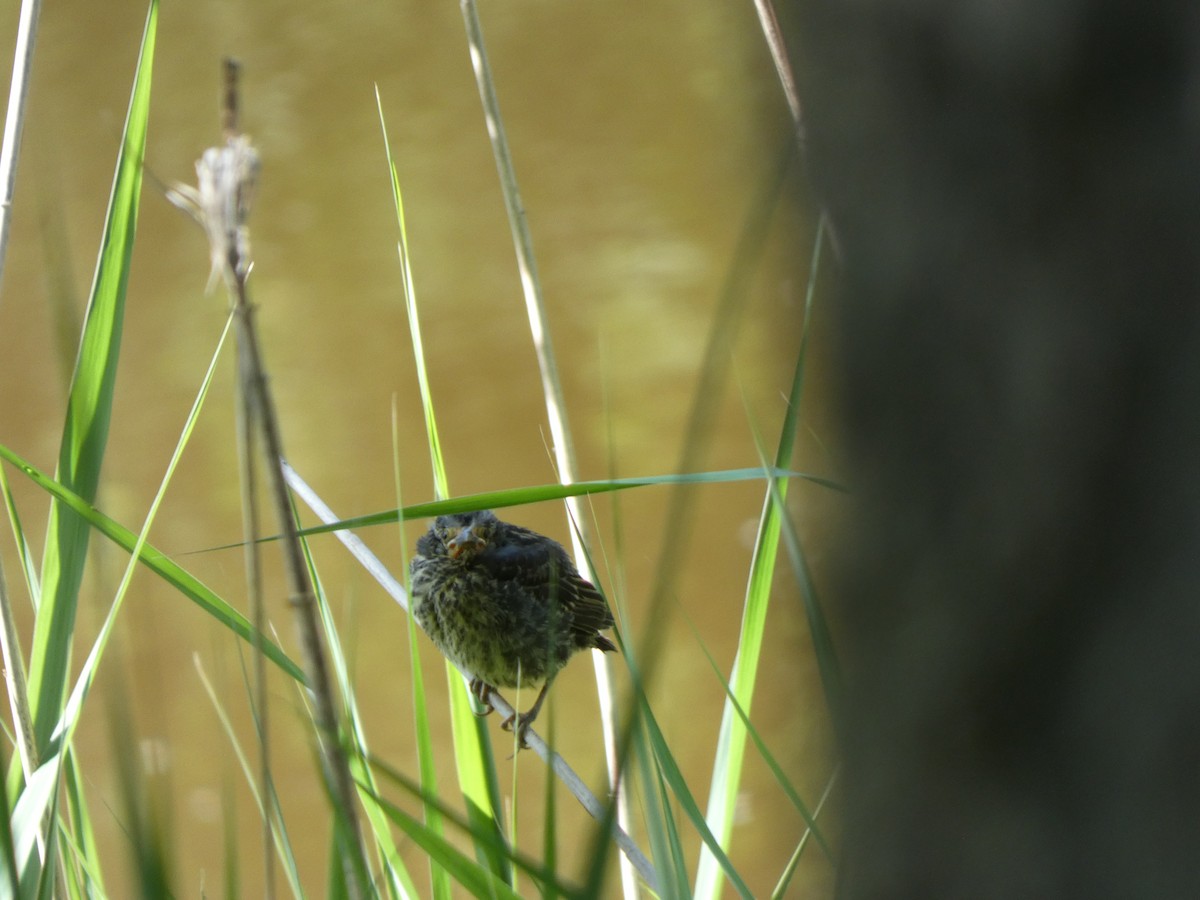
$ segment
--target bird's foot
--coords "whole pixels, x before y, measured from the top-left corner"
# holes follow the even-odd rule
[[[482,679],[476,677],[471,679],[469,686],[470,693],[479,701],[483,708],[481,712],[475,714],[482,717],[491,713],[494,708],[490,699],[490,694],[494,690],[493,686],[483,681]]]
[[[507,731],[513,731],[514,719],[516,723],[516,731],[518,749],[528,749],[526,738],[527,731],[537,716],[537,709],[524,713],[514,713],[504,719],[501,723],[501,728]]]

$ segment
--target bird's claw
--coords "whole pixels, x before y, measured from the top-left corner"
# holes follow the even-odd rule
[[[490,695],[494,688],[481,679],[477,677],[471,679],[469,686],[470,693],[479,701],[483,708],[481,712],[476,712],[476,715],[482,717],[486,716],[492,712],[494,708],[490,699]]]
[[[537,714],[531,715],[525,713],[513,713],[504,719],[501,723],[501,728],[506,731],[513,731],[513,724],[515,719],[517,723],[516,730],[517,741],[519,749],[528,749],[528,745],[526,741],[526,735]]]

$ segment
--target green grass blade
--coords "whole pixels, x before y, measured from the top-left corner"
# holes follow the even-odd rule
[[[35,611],[40,605],[41,590],[34,555],[13,498],[5,469],[0,466],[0,490],[3,494],[6,510],[8,514],[26,586]]]
[[[417,745],[419,778],[423,791],[432,795],[437,795],[437,782],[435,761],[423,672],[419,654],[416,623],[412,616],[406,616],[414,708],[414,739]],[[430,857],[431,875],[434,896],[440,900],[452,896],[451,882],[447,872]],[[441,812],[433,804],[425,804],[425,826],[438,835],[444,834]]]
[[[69,395],[58,464],[59,478],[72,492],[89,501],[96,497],[111,415],[128,279],[136,226],[148,116],[158,8],[157,0],[151,0],[110,200],[100,254],[88,306],[81,345]],[[42,571],[43,601],[35,625],[30,664],[31,709],[38,749],[47,749],[63,703],[77,602],[90,533],[88,522],[62,503],[51,505]]]
[[[379,91],[376,85],[376,98],[400,237],[397,245],[401,265],[406,308],[421,394],[434,483],[443,489],[448,482],[426,368],[423,363],[424,351],[407,240],[407,231],[399,176],[392,153]],[[414,708],[414,737],[417,746],[418,766],[423,789],[436,794],[437,780],[427,703],[414,619],[410,614],[406,619],[408,632]],[[449,873],[430,856],[430,872],[434,897],[438,900],[449,900],[452,893]],[[436,835],[443,835],[441,814],[434,807],[427,805],[425,809],[425,825]],[[395,476],[397,499],[401,494],[401,480],[398,467]],[[393,444],[398,447],[396,416],[393,412]],[[401,528],[400,540],[403,545],[404,536]]]
[[[764,481],[768,478],[801,478],[838,491],[846,491],[844,487],[821,477],[788,470],[767,470],[760,466],[756,467],[681,474],[671,474],[587,481],[565,485],[556,483],[484,492],[428,502],[349,518],[303,529],[299,534],[305,537],[347,529],[354,529],[482,509],[498,509],[557,500],[570,496],[579,496],[666,485],[694,485],[752,481]],[[240,545],[231,544],[208,549],[227,549]]]
[[[381,799],[378,802],[396,824],[460,885],[475,897],[494,898],[501,900],[519,900],[519,895],[509,887],[507,881],[498,876],[488,867],[480,865],[458,850],[444,837],[438,834],[398,807]]]
[[[692,823],[706,848],[713,854],[725,875],[741,897],[752,900],[753,895],[730,860],[720,843],[709,828],[697,803],[690,791],[651,710],[646,706],[642,718],[661,776],[670,788],[685,815]]]
[[[557,779],[549,777],[545,779],[543,802],[543,862],[547,869],[554,871],[558,868],[557,825]],[[548,742],[553,752],[556,742],[555,707],[550,705],[548,719]],[[516,753],[514,753],[513,802],[513,834],[517,834],[515,824],[518,799],[516,772]],[[543,900],[555,900],[559,896],[554,884],[543,884],[541,892]]]
[[[739,791],[747,737],[745,719],[750,713],[759,666],[782,521],[785,516],[786,480],[767,477],[768,488],[754,549],[736,655],[719,734],[706,816],[708,824],[722,846],[727,848],[732,834],[736,798]],[[797,427],[809,335],[813,291],[819,269],[823,229],[818,227],[809,274],[804,335],[801,341],[775,458],[775,470],[786,469],[791,464]],[[721,867],[706,846],[701,851],[695,894],[698,898],[718,898],[721,888]]]
[[[58,782],[58,758],[56,754],[47,762],[42,764],[28,779],[24,790],[17,799],[11,818],[15,858],[17,867],[21,874],[22,886],[29,883],[30,873],[34,871],[31,862],[36,853],[37,837],[44,817],[53,802]]]
[[[499,788],[490,738],[484,725],[475,715],[461,674],[447,661],[445,667],[450,686],[449,696],[457,775],[471,819],[478,826],[503,840],[503,828],[500,818]],[[413,286],[399,178],[388,140],[380,103],[380,114],[400,234],[399,248],[404,278],[405,298],[436,493],[443,498],[449,495],[448,479],[442,455]],[[496,843],[476,841],[476,856],[489,866],[493,874],[508,883],[512,876],[511,867],[504,855],[495,851]]]
[[[169,583],[229,629],[252,645],[255,641],[251,624],[244,616],[183,568],[146,542],[139,555],[139,561]],[[67,507],[81,519],[127,551],[132,552],[137,544],[137,535],[99,511],[82,498],[42,472],[4,445],[0,445],[0,457],[19,469],[36,484],[51,494],[59,504]],[[261,640],[264,653],[289,676],[302,683],[306,680],[302,671],[279,647],[264,636]]]
[[[687,873],[685,867],[685,857],[679,832],[678,823],[671,806],[667,785],[663,776],[663,771],[652,754],[647,758],[653,765],[647,769],[653,774],[652,788],[658,799],[659,808],[668,812],[663,821],[664,832],[662,838],[669,854],[670,864],[675,876],[676,897],[692,897],[688,887]]]
[[[4,680],[13,717],[13,734],[21,764],[20,772],[27,777],[35,767],[37,755],[36,746],[32,731],[32,717],[30,713],[26,663],[22,652],[11,595],[8,590],[3,571],[0,566],[0,648],[4,669]],[[0,490],[4,495],[27,587],[36,612],[38,604],[37,576],[32,564],[32,555],[16,509],[4,465],[0,465]]]
[[[810,838],[817,833],[810,828],[805,831],[788,861],[771,895],[771,900],[783,900],[791,880],[794,875],[803,852]],[[828,780],[813,814],[814,819],[821,813],[837,780],[838,771],[836,767]]]
[[[345,737],[351,774],[356,783],[359,796],[389,888],[395,897],[416,896],[418,891],[398,852],[385,814],[376,801],[376,794],[373,774],[366,762],[369,754],[365,731],[357,700],[343,643],[307,541],[301,541],[318,605],[333,680],[338,689],[348,728]],[[344,885],[343,866],[334,864],[334,869]]]
[[[65,773],[68,786],[68,819],[75,829],[74,839],[71,843],[80,864],[96,873],[102,870],[83,793],[78,788],[80,777],[70,748],[73,735],[136,569],[136,563],[146,545],[146,538],[155,520],[163,498],[190,438],[212,382],[224,337],[223,335],[191,409],[157,492],[148,510],[143,526],[130,550],[131,555],[112,603],[78,677],[51,739],[58,779]],[[144,895],[165,895],[166,859],[161,848],[154,845],[155,835],[162,833],[160,828],[148,828],[141,802],[137,780],[131,770],[124,772],[123,780],[128,807],[127,811]],[[125,712],[115,705],[110,712],[110,719]],[[48,848],[51,854],[57,851],[57,841],[51,841]],[[40,880],[44,884],[53,880],[43,872]],[[124,735],[129,729],[118,727],[118,735]],[[128,754],[118,752],[117,757],[123,761]],[[56,827],[51,834],[56,838],[61,832]]]
[[[9,817],[10,805],[8,801],[6,786],[4,780],[0,778],[0,840],[0,896],[9,897],[18,897],[19,878],[14,845],[13,825]],[[0,752],[0,760],[4,757]]]
[[[843,695],[841,670],[830,630],[795,527],[790,518],[785,515],[781,521],[784,544],[801,590],[801,595],[822,683],[834,728],[835,738],[840,740],[842,733],[841,699]]]
[[[735,706],[748,710],[752,702],[759,666],[779,537],[779,508],[768,493],[754,550],[735,660],[730,678],[730,692],[727,698],[718,737],[706,816],[709,827],[722,847],[728,849],[745,752],[746,730],[743,720],[736,715]],[[721,890],[721,869],[714,855],[706,845],[701,851],[695,896],[701,898],[718,898]]]
[[[813,836],[828,859],[833,860],[832,851],[816,822],[815,813],[810,811],[751,722],[748,714],[740,704],[732,687],[725,678],[715,660],[703,642],[695,628],[689,620],[692,630],[714,673],[721,683],[726,693],[728,703],[732,705],[747,733],[764,761],[789,800],[801,815]]]
[[[67,836],[70,852],[79,872],[76,876],[74,868],[68,868],[68,877],[74,876],[81,884],[87,884],[89,896],[106,896],[103,878],[104,865],[97,843],[84,789],[86,780],[80,769],[75,750],[70,750],[66,758],[65,774],[65,798],[73,833]]]
[[[223,692],[217,691],[196,656],[194,662],[197,672],[231,747],[261,816],[268,819],[273,830],[274,838],[273,844],[294,897],[305,897],[300,881],[298,864],[277,796],[270,784],[264,785],[261,792],[256,779],[257,768],[252,765],[238,738],[237,733],[223,704]],[[247,679],[243,684],[247,697],[252,702],[254,694]]]
[[[472,838],[475,843],[496,841],[488,827],[481,830],[470,818],[457,813],[435,795],[429,793],[402,773],[378,758],[373,758],[370,763],[381,775],[424,803],[435,806],[447,821]],[[586,892],[582,893],[562,882],[555,871],[519,852],[512,849],[502,841],[495,846],[497,851],[505,856],[513,866],[540,884],[548,885],[551,890],[565,897],[589,896]],[[424,827],[413,818],[413,827],[419,829]],[[486,867],[479,867],[486,872],[491,870]]]
[[[425,357],[407,240],[407,231],[400,182],[394,158],[392,154],[382,107],[381,97],[376,86],[376,97],[400,237],[397,244],[402,272],[406,309],[415,358],[417,362],[416,370],[430,450],[430,458],[433,469],[433,482],[445,497],[448,484],[427,370],[424,364]]]
[[[412,615],[405,615],[408,642],[414,723],[414,740],[416,744],[420,784],[423,792],[436,796],[438,783],[432,733],[415,619]],[[452,896],[452,882],[448,872],[429,857],[433,897],[437,900],[449,900]],[[394,406],[392,420],[394,459],[394,479],[397,502],[402,506],[401,479],[399,465],[399,444],[398,419]],[[424,804],[424,825],[439,836],[444,834],[443,820],[440,812],[433,804]],[[407,565],[405,565],[405,593],[411,596]],[[398,528],[400,543],[404,543],[403,528]]]
[[[620,790],[635,791],[653,861],[634,865],[652,893],[663,898],[690,897],[691,893],[681,855],[676,853],[677,831],[670,805],[655,787],[659,781],[654,754],[641,723],[649,708],[640,667],[633,644],[625,639],[619,629],[614,629],[614,636],[631,678],[634,699],[617,734],[617,754]],[[597,896],[601,894],[607,859],[613,843],[609,835],[618,813],[616,806],[609,802],[587,858],[589,862],[585,896]],[[630,752],[637,772],[635,783],[630,767]],[[623,877],[623,888],[629,886]]]
[[[450,662],[445,661],[446,677],[450,682],[451,718],[457,776],[467,807],[468,817],[473,826],[473,834],[490,836],[487,840],[476,839],[475,850],[477,859],[508,885],[514,877],[508,857],[502,848],[506,845],[500,814],[499,790],[494,755],[486,721],[474,713],[463,676]]]

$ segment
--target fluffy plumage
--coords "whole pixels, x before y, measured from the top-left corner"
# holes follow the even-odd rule
[[[544,684],[532,708],[518,717],[517,730],[522,746],[526,729],[536,717],[552,679],[576,651],[593,648],[611,652],[617,648],[599,632],[615,624],[603,595],[580,574],[562,545],[531,530],[499,520],[487,510],[438,517],[417,543],[417,554],[411,562],[413,615],[441,652],[473,676],[470,689],[490,711],[489,693],[494,686],[511,687]],[[501,726],[512,728],[511,716]]]

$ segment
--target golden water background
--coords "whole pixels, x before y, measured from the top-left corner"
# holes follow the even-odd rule
[[[289,460],[343,517],[396,507],[394,460],[398,460],[405,504],[433,497],[396,251],[397,234],[374,94],[378,85],[405,196],[416,286],[452,491],[457,494],[555,481],[537,366],[458,4],[449,0],[315,4],[194,0],[162,7],[143,195],[113,422],[98,506],[131,529],[141,524],[225,321],[225,298],[203,295],[208,262],[202,233],[164,200],[159,182],[193,181],[193,160],[217,138],[218,60],[231,53],[243,62],[243,124],[263,155],[263,173],[250,224],[256,265],[252,284]],[[582,479],[675,472],[718,302],[744,224],[777,164],[790,121],[750,2],[483,2],[481,14],[543,283]],[[14,233],[0,295],[0,441],[48,471],[54,470],[67,378],[96,254],[144,16],[143,4],[64,0],[44,7],[14,211]],[[183,896],[220,893],[226,798],[237,807],[242,892],[259,892],[258,828],[246,784],[200,679],[203,668],[249,744],[241,647],[182,597],[144,571],[137,576],[77,740],[102,847],[114,859],[127,850],[106,702],[128,697],[142,766],[166,802],[177,889]],[[706,800],[723,696],[700,642],[728,673],[733,658],[763,485],[747,483],[696,488],[688,539],[652,690],[657,715],[698,800]],[[791,199],[780,206],[742,307],[699,464],[708,470],[758,465],[754,431],[774,447],[797,354],[812,227]],[[230,345],[215,387],[150,539],[244,610],[241,551],[208,549],[240,540]],[[404,616],[330,536],[314,542],[321,578],[349,644],[371,748],[403,771],[416,773]],[[827,722],[796,582],[784,559],[776,581],[753,720],[799,790],[813,804],[829,774]],[[649,488],[594,502],[604,587],[628,609],[625,632],[640,641],[666,525],[668,488]],[[274,764],[306,886],[320,894],[328,843],[311,748],[294,688],[272,681]],[[804,827],[751,748],[731,856],[757,894],[768,894]],[[552,695],[559,748],[599,793],[604,785],[592,667],[580,659],[561,676]],[[836,476],[836,443],[822,402],[823,329],[818,328],[805,390],[796,467]],[[111,601],[125,558],[97,536],[80,607],[78,665]],[[836,496],[797,481],[789,501],[819,583]],[[538,852],[543,768],[531,753],[517,761],[522,846]],[[399,574],[422,523],[364,531],[370,546]],[[593,825],[564,800],[559,827],[566,873],[580,874],[572,848],[586,846]],[[441,660],[422,638],[436,734],[450,748]],[[24,525],[37,542],[45,532],[46,497],[10,472]],[[824,896],[830,888],[830,865],[811,851],[789,896]],[[566,541],[562,507],[548,503],[506,515]],[[292,626],[273,567],[271,617],[285,647],[296,656]],[[22,597],[9,529],[0,543],[10,593]],[[0,20],[0,49],[11,59],[16,7]],[[110,869],[111,895],[124,896],[128,871]],[[409,844],[404,849],[420,883],[425,866]],[[31,633],[29,603],[19,602],[24,638]],[[446,796],[454,797],[450,767],[440,772]],[[793,172],[788,198],[803,193]]]

